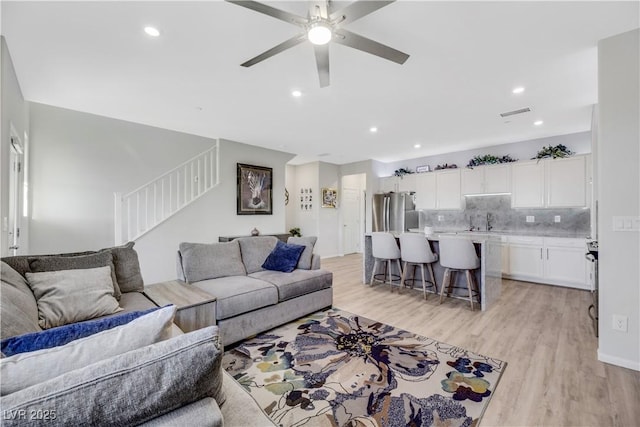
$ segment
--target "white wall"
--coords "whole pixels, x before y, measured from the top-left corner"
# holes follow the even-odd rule
[[[339,214],[340,206],[338,202],[338,208],[322,208],[320,189],[324,188],[331,188],[339,190],[339,166],[323,162],[319,162],[318,169],[318,181],[319,185],[318,194],[318,207],[319,211],[318,220],[319,220],[318,231],[317,253],[324,257],[336,256],[341,253],[340,249],[341,245],[341,235],[339,223]]]
[[[32,192],[31,253],[44,253],[86,250],[112,246],[114,242],[113,193],[130,191],[210,147],[214,141],[206,138],[39,104],[31,104]],[[139,254],[144,280],[148,283],[175,278],[175,252],[181,241],[209,242],[217,240],[219,235],[245,235],[255,226],[263,233],[285,232],[284,195],[285,163],[293,157],[289,154],[222,140],[220,150],[220,185],[174,217],[138,241],[136,245]],[[273,215],[236,216],[236,163],[247,163],[273,168]]]
[[[1,117],[0,162],[0,256],[9,255],[8,246],[9,246],[7,229],[2,226],[5,218],[9,216],[9,182],[10,140],[12,127],[24,142],[24,135],[28,132],[29,124],[28,106],[23,97],[4,36],[0,38],[1,61],[0,82],[1,102],[0,113]],[[22,240],[20,253],[28,249],[28,221],[23,221],[21,228]]]
[[[598,230],[599,234],[600,300],[600,328],[598,356],[600,360],[640,371],[640,232],[612,231],[613,216],[640,216],[640,174],[638,165],[640,161],[640,90],[639,84],[640,68],[640,29],[599,41],[598,45],[599,91],[598,149],[597,154],[599,211]],[[628,316],[628,333],[616,331],[611,329],[613,313]]]

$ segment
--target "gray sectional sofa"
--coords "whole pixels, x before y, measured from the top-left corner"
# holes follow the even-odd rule
[[[224,345],[226,346],[332,305],[332,273],[320,268],[320,259],[313,251],[316,237],[291,237],[287,242],[306,246],[293,272],[268,271],[261,266],[276,246],[278,239],[272,236],[256,236],[236,239],[230,242],[206,244],[196,243],[181,243],[177,256],[177,269],[178,279],[197,287],[216,297],[216,319]]]
[[[229,375],[221,369],[221,356],[222,350],[215,326],[184,334],[171,321],[172,316],[164,327],[171,338],[89,364],[18,390],[1,394],[0,403],[4,411],[2,425],[31,425],[37,421],[52,425],[126,425],[171,426],[177,425],[220,426],[264,426],[273,424],[244,389]],[[26,278],[28,272],[79,268],[94,268],[96,262],[107,262],[114,277],[113,299],[118,294],[120,311],[112,315],[149,309],[156,307],[142,292],[144,288],[136,254],[131,243],[122,247],[72,254],[9,257],[1,259],[0,322],[1,339],[40,332],[38,300]],[[87,351],[100,352],[92,336],[71,342],[79,353]],[[9,373],[4,380],[18,373],[20,362],[13,357],[2,358],[0,368]],[[113,352],[118,343],[109,341],[103,348]],[[156,372],[147,368],[157,366]],[[72,362],[66,359],[63,365]],[[22,354],[31,355],[39,352]]]

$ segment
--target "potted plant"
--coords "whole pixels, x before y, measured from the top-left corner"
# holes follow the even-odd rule
[[[558,144],[557,146],[553,146],[549,145],[548,147],[543,146],[543,148],[531,159],[556,158],[563,158],[571,156],[574,153],[570,150],[566,146],[562,144]]]

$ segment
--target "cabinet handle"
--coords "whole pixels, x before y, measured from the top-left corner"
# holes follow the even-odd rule
[[[549,250],[547,247],[546,254],[547,260],[549,260]]]
[[[540,248],[540,259],[543,260],[543,248]]]

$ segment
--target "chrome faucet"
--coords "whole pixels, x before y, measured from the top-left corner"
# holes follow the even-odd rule
[[[473,224],[472,220],[472,216],[470,214],[469,219],[469,231],[474,231],[475,227]]]
[[[492,217],[491,213],[487,213],[486,216],[486,231],[490,231],[493,227],[491,224]]]

